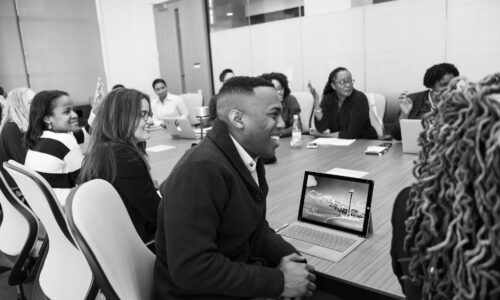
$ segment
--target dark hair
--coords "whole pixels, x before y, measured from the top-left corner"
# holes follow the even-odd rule
[[[288,80],[286,76],[286,75],[277,72],[273,72],[271,73],[265,73],[260,76],[260,78],[262,78],[272,82],[273,79],[278,81],[282,87],[284,91],[283,99],[284,98],[286,98],[291,92],[288,84]]]
[[[92,125],[92,138],[90,143],[88,152],[83,162],[79,177],[78,182],[82,183],[99,177],[112,183],[116,178],[116,154],[113,145],[122,145],[136,152],[149,169],[149,165],[146,158],[145,143],[137,143],[134,137],[135,131],[142,116],[141,112],[142,100],[146,99],[150,105],[149,97],[145,94],[139,91],[132,89],[118,89],[112,91],[106,96],[96,117]]]
[[[163,83],[166,87],[166,81],[164,79],[158,78],[154,80],[152,84],[153,89],[154,89],[156,84],[161,83]]]
[[[423,83],[425,87],[430,88],[432,87],[443,78],[446,74],[451,74],[455,77],[459,76],[459,72],[457,68],[452,64],[446,63],[442,63],[434,65],[433,66],[427,69],[424,76]]]
[[[324,95],[335,92],[334,91],[334,90],[331,85],[331,84],[334,80],[335,79],[337,74],[342,71],[349,71],[344,67],[338,67],[332,71],[329,75],[328,80],[325,86],[323,93],[323,95]]]
[[[225,76],[229,73],[234,73],[232,69],[225,69],[220,73],[219,78],[220,82],[224,82],[224,80]]]
[[[240,76],[236,76],[226,81],[221,88],[219,92],[219,99],[229,94],[241,94],[254,95],[254,89],[258,87],[270,87],[274,88],[274,85],[269,81],[262,78],[254,77]]]
[[[430,299],[497,299],[499,295],[498,283],[500,279],[498,268],[500,259],[499,226],[500,213],[498,195],[500,188],[500,147],[498,143],[500,115],[500,102],[492,96],[500,93],[500,74],[492,74],[478,83],[467,82],[457,78],[453,79],[441,95],[438,108],[425,115],[422,121],[425,130],[420,134],[419,142],[422,147],[419,159],[412,170],[418,182],[413,184],[407,204],[406,236],[404,243],[405,248],[410,254],[409,268],[410,279],[421,287],[423,295]]]
[[[125,88],[125,86],[121,84],[117,84],[113,86],[112,89],[113,90],[121,88]]]
[[[63,96],[69,96],[68,92],[57,90],[47,90],[39,92],[35,95],[31,103],[29,114],[29,122],[27,130],[24,137],[25,144],[27,148],[32,149],[36,144],[39,140],[43,132],[46,128],[46,124],[44,121],[44,117],[52,115],[54,107],[54,101]]]

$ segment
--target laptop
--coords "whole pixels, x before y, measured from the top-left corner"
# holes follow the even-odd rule
[[[278,232],[285,240],[292,244],[300,252],[335,262],[339,261],[353,250],[367,238],[370,221],[370,213],[374,182],[372,180],[306,171],[304,177],[298,217],[297,221]]]
[[[418,154],[422,148],[418,144],[418,139],[421,132],[423,131],[422,120],[418,119],[401,119],[400,122],[402,141],[402,148],[404,153],[413,154]]]
[[[201,135],[200,132],[201,128],[193,128],[190,123],[190,119],[178,119],[172,118],[174,119],[164,119],[166,127],[172,138],[177,139],[199,139]],[[207,132],[212,128],[208,127],[203,129],[203,135],[205,136]]]

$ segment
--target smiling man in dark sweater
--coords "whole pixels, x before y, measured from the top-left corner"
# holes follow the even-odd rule
[[[187,152],[176,165],[168,178],[160,187],[163,197],[160,207],[156,239],[155,290],[155,299],[231,299],[265,297],[290,297],[311,296],[315,289],[313,269],[297,251],[270,228],[266,219],[266,198],[268,191],[264,167],[259,157],[272,157],[279,142],[279,131],[283,124],[280,102],[276,91],[271,83],[265,80],[251,77],[236,77],[226,82],[220,91],[217,107],[218,118],[214,123],[213,128],[204,140]]]

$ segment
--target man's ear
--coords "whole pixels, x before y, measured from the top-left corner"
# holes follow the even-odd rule
[[[228,117],[231,124],[233,126],[238,129],[243,129],[244,127],[244,125],[242,119],[243,113],[240,111],[236,109],[232,109],[229,113]]]

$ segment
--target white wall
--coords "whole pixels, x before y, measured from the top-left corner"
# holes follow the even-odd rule
[[[128,88],[134,88],[154,96],[151,85],[152,81],[160,76],[153,10],[153,4],[165,1],[141,0],[95,0],[98,14],[106,75],[105,73],[108,91],[114,85],[119,83],[123,84]]]
[[[385,94],[390,102],[388,109],[388,118],[394,118],[398,109],[396,98],[403,91],[415,92],[425,89],[422,82],[425,70],[436,63],[447,62],[454,63],[462,74],[474,80],[496,71],[500,71],[500,0],[400,0],[343,10],[313,15],[211,33],[212,59],[214,79],[223,68],[232,68],[239,75],[259,75],[264,72],[279,71],[292,76],[291,81],[291,90],[306,90],[307,81],[311,80],[317,90],[322,90],[330,71],[339,66],[346,67],[352,71],[356,89]],[[324,0],[305,0],[305,10],[308,15],[308,3],[322,2]]]

